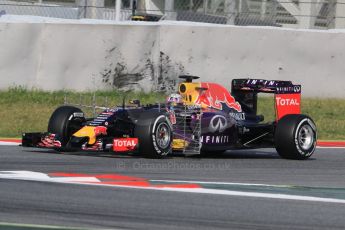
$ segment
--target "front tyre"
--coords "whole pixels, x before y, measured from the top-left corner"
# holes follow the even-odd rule
[[[71,106],[61,106],[54,111],[50,118],[48,125],[48,132],[51,133],[58,135],[61,141],[62,147],[61,149],[57,149],[55,150],[62,151],[67,151],[66,145],[68,142],[73,133],[77,131],[82,127],[82,123],[85,122],[85,119],[82,111],[78,108]]]
[[[161,158],[169,154],[172,150],[171,146],[172,140],[172,128],[170,123],[165,115],[160,115],[147,122],[143,121],[144,125],[138,125],[136,128],[135,134],[139,139],[139,149],[140,153],[146,157],[153,158]]]
[[[278,121],[275,133],[275,146],[278,153],[282,158],[291,159],[301,160],[309,158],[314,152],[316,147],[317,135],[316,125],[313,120],[309,117],[305,115],[299,114],[291,114],[285,116]]]

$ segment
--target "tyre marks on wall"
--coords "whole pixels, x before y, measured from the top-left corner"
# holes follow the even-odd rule
[[[142,90],[142,86],[141,86],[140,82],[144,80],[148,80],[153,73],[150,67],[151,63],[151,60],[146,60],[146,63],[138,63],[138,65],[133,68],[129,67],[124,57],[118,47],[113,47],[106,51],[105,62],[105,67],[100,73],[103,83],[107,86],[109,86],[114,89],[131,90]]]
[[[118,47],[113,47],[105,51],[107,52],[104,58],[105,65],[99,74],[104,85],[113,89],[126,90],[139,90],[150,91],[152,90],[157,91],[171,92],[175,90],[178,82],[178,76],[184,74],[185,74],[185,68],[181,63],[173,61],[170,57],[163,52],[161,52],[157,61],[153,56],[151,50],[142,54],[142,57],[135,66],[128,66],[129,60],[126,60]]]
[[[176,91],[176,87],[178,82],[178,77],[179,75],[183,75],[185,72],[185,67],[180,63],[174,61],[167,55],[163,52],[160,52],[159,64],[158,69],[157,84],[157,90],[159,91],[168,92],[172,92]]]

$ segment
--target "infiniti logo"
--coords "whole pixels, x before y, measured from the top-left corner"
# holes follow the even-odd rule
[[[299,93],[297,92],[301,92],[301,87],[299,86],[294,86],[294,92]]]
[[[215,115],[211,120],[209,126],[209,131],[213,133],[217,131],[222,132],[227,128],[227,120],[224,116],[220,115]]]

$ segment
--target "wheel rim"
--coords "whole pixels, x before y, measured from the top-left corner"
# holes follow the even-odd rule
[[[163,123],[162,123],[158,125],[156,133],[156,141],[159,148],[163,149],[167,148],[170,144],[171,136],[169,129],[170,131],[170,129],[167,124]]]
[[[314,142],[314,132],[311,126],[306,124],[300,128],[298,135],[298,141],[300,146],[303,150],[307,150],[311,148],[313,146]]]

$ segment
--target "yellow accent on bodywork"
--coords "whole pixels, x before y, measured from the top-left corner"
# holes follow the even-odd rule
[[[185,148],[189,145],[189,142],[186,141],[182,139],[173,139],[172,146],[173,149],[176,150],[181,150]]]
[[[84,126],[84,127],[75,133],[74,132],[73,136],[78,137],[89,137],[88,144],[91,145],[95,144],[96,140],[95,127],[91,126]]]

